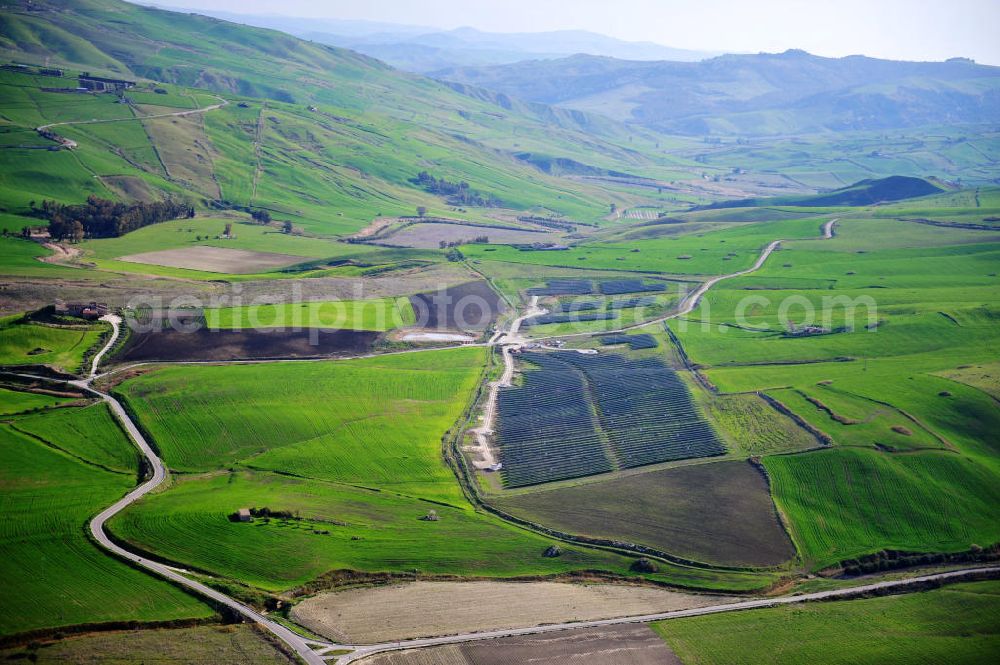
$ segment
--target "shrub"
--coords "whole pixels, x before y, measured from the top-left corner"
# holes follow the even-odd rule
[[[632,571],[643,573],[655,573],[659,571],[659,566],[653,560],[643,557],[636,560],[630,567]]]

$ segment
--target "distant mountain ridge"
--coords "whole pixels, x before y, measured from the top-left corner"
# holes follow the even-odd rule
[[[531,33],[491,33],[468,27],[445,30],[428,27],[366,21],[297,18],[274,15],[261,15],[199,9],[184,10],[237,23],[280,30],[299,37],[320,43],[350,49],[377,59],[402,70],[421,73],[458,66],[507,64],[533,59],[557,59],[580,53],[641,61],[652,60],[697,61],[720,54],[715,52],[678,49],[650,42],[631,42],[584,30],[566,30]]]
[[[623,121],[645,125],[663,131],[690,134],[765,135],[848,130],[880,130],[940,124],[1000,122],[1000,67],[984,66],[959,57],[945,62],[900,62],[858,56],[823,58],[796,49],[777,54],[725,55],[699,62],[641,62],[583,55],[554,60],[537,60],[505,65],[443,69],[431,74],[442,80],[486,88],[527,100],[599,113]]]

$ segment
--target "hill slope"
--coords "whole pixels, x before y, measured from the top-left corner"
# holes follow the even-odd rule
[[[524,62],[510,65],[446,69],[433,73],[437,78],[489,88],[534,101],[606,113],[612,117],[667,131],[695,134],[713,133],[772,134],[822,130],[876,130],[924,125],[1000,121],[1000,69],[960,59],[934,63],[900,62],[853,56],[833,60],[794,50],[779,54],[727,55],[700,62],[639,62],[580,55],[558,60]]]
[[[804,196],[774,197],[763,199],[758,198],[719,202],[700,207],[704,209],[768,206],[776,205],[806,207],[866,206],[875,204],[898,201],[944,193],[946,189],[926,179],[904,176],[891,176],[886,178],[862,180],[851,185],[818,195]]]
[[[159,97],[142,85],[127,95],[128,110],[109,97],[45,92],[44,87],[68,84],[4,71],[5,121],[26,136],[35,127],[54,122],[116,119],[117,125],[63,126],[58,131],[79,143],[85,166],[67,154],[38,157],[37,177],[7,180],[13,212],[26,212],[29,201],[47,196],[75,202],[92,193],[114,198],[125,190],[151,195],[178,190],[226,205],[267,207],[319,232],[338,233],[355,230],[378,214],[411,214],[418,204],[445,213],[445,202],[409,182],[421,170],[489,192],[510,208],[596,219],[606,213],[609,196],[599,185],[554,177],[512,156],[517,145],[531,145],[533,152],[579,161],[605,170],[654,172],[676,161],[652,150],[655,140],[599,116],[547,107],[464,95],[441,83],[394,70],[382,63],[354,52],[303,41],[290,35],[204,17],[141,7],[116,0],[20,1],[0,15],[0,53],[15,61],[50,65],[136,80],[146,80],[177,85]],[[204,115],[168,121],[122,121],[178,110],[171,105],[201,105],[234,102]],[[109,188],[110,178],[138,178],[144,182]],[[17,172],[14,163],[0,165],[4,174]],[[222,99],[201,95],[193,88],[213,91]],[[52,188],[52,173],[60,173],[60,183]],[[41,191],[26,189],[47,180]]]

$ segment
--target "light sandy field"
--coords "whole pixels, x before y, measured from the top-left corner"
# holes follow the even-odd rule
[[[667,645],[647,625],[623,625],[610,627],[565,631],[547,634],[486,640],[464,644],[382,654],[360,661],[366,665],[509,665],[515,663],[531,663],[535,665],[565,665],[569,663],[612,665],[680,665],[680,661]]]
[[[120,261],[229,274],[250,274],[264,272],[273,269],[295,264],[307,260],[302,257],[284,254],[203,246],[140,253],[119,257]]]
[[[417,582],[409,584],[326,593],[304,600],[293,608],[291,618],[312,630],[333,640],[350,643],[369,643],[479,631],[533,626],[542,624],[646,614],[723,603],[733,599],[718,596],[685,594],[654,588],[606,584],[588,585],[545,582],[515,583],[493,582]]]
[[[446,224],[429,222],[411,225],[381,240],[382,244],[404,247],[431,249],[438,248],[441,241],[450,242],[470,242],[479,237],[486,236],[492,244],[527,244],[543,242],[556,242],[563,234],[545,231],[505,229],[472,225]]]

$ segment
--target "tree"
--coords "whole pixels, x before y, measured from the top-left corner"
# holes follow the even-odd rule
[[[615,214],[617,211],[617,204],[615,203],[611,203],[610,206],[610,210],[611,214]]]
[[[265,225],[271,223],[271,218],[270,213],[266,210],[252,210],[251,215],[252,219],[257,222]]]
[[[424,206],[418,206],[416,209],[418,216],[422,218],[423,217],[425,216],[427,212],[427,208]]]
[[[79,242],[83,240],[85,233],[83,224],[78,220],[74,220],[70,226],[70,235],[73,242]]]
[[[448,243],[446,240],[443,240],[439,241],[439,246],[441,249],[445,249],[448,247]]]
[[[283,232],[287,234],[291,234],[293,230],[293,225],[291,221],[285,221],[282,225]]]

